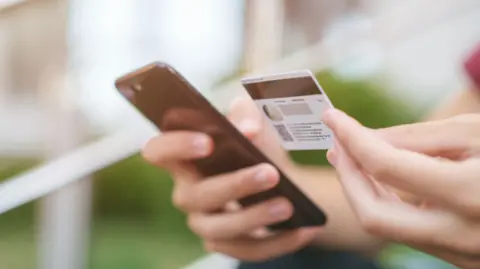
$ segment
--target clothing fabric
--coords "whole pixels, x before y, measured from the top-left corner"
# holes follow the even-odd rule
[[[380,267],[375,264],[372,260],[350,252],[339,252],[322,250],[317,247],[307,247],[294,253],[283,256],[269,261],[254,263],[244,262],[239,265],[238,269],[330,269],[328,268],[337,269],[379,269]]]

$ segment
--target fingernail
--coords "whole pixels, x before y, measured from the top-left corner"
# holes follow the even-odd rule
[[[324,113],[322,117],[322,120],[328,125],[332,123],[333,123],[333,117],[335,117],[336,111],[336,109],[334,108],[328,108]]]
[[[288,206],[283,202],[278,202],[280,203],[275,203],[270,209],[269,211],[270,215],[276,219],[285,219],[289,217],[290,215],[290,211]]]
[[[317,228],[304,228],[301,234],[302,239],[306,239],[305,240],[316,238],[314,237],[319,233],[321,229]]]
[[[263,187],[265,188],[273,186],[276,182],[277,181],[273,179],[275,178],[271,176],[269,172],[270,169],[267,166],[263,165],[258,168],[257,169],[253,178],[255,182],[259,184]]]
[[[255,121],[250,119],[245,119],[238,123],[237,127],[241,133],[248,133],[257,132],[259,128],[259,124]]]
[[[328,126],[332,129],[334,129],[336,126],[337,121],[342,117],[344,117],[345,114],[341,111],[335,108],[331,108],[327,110],[326,110],[324,114],[323,113],[322,121]]]
[[[230,107],[229,111],[233,110],[237,105],[243,101],[244,97],[240,96],[236,96],[230,103]]]
[[[205,155],[209,153],[209,137],[208,137],[205,135],[198,135],[193,141],[193,146],[196,152],[201,155]]]
[[[337,158],[337,153],[335,148],[330,149],[327,153],[327,159],[332,166],[336,166],[337,160],[338,156]]]

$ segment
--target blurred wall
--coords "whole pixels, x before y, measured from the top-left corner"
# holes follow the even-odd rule
[[[59,95],[63,89],[62,87],[54,87],[55,82],[54,78],[63,76],[65,72],[66,56],[66,20],[68,9],[68,1],[58,0],[30,0],[5,9],[0,10],[0,130],[0,150],[2,154],[27,156],[43,154],[44,148],[44,142],[49,138],[48,130],[54,120],[47,115],[46,106],[49,98]]]
[[[66,1],[56,0],[38,0],[26,2],[0,12],[0,35],[2,38],[0,53],[2,60],[0,70],[2,70],[2,78],[9,77],[3,86],[3,91],[9,98],[22,97],[38,97],[38,86],[42,80],[42,76],[47,68],[51,66],[55,66],[59,67],[64,66],[66,57]]]
[[[123,74],[141,66],[156,61],[164,61],[170,63],[201,91],[207,91],[215,81],[235,70],[240,59],[243,15],[242,11],[243,1],[205,0],[190,1],[186,0],[121,0],[70,0],[69,37],[70,65],[77,89],[75,98],[97,130],[110,131],[126,127],[125,123],[139,121],[140,117],[124,101],[116,92],[113,86],[114,80]]]

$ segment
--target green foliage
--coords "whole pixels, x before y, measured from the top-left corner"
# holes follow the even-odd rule
[[[24,228],[24,227],[33,228],[34,216],[34,203],[29,203],[20,207],[16,208],[1,215],[0,220],[0,227],[4,233],[12,231],[17,229],[21,227]],[[7,180],[35,166],[40,163],[39,160],[31,159],[20,159],[4,158],[0,158],[0,182]]]
[[[178,228],[182,231],[185,227],[185,216],[172,207],[171,200],[171,196],[173,183],[167,172],[159,169],[146,163],[139,154],[137,154],[99,172],[95,175],[94,188],[94,217],[97,219],[116,219],[126,221],[138,221],[151,223],[155,223],[159,225],[169,223],[169,228]]]
[[[379,128],[408,123],[415,121],[417,116],[412,113],[407,105],[398,101],[390,96],[377,84],[372,83],[368,81],[343,81],[337,78],[329,72],[322,72],[315,75],[336,108],[340,109],[355,118],[360,122],[370,128]]]
[[[150,225],[141,225],[133,223],[127,223],[124,221],[102,221],[94,226],[92,238],[91,257],[91,264],[90,268],[94,269],[99,268],[123,268],[127,269],[148,268],[181,268],[204,254],[201,247],[199,239],[187,238],[183,237],[177,233],[169,233],[158,229]]]

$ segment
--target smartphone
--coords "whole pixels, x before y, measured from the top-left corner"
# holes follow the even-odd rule
[[[206,158],[190,161],[203,176],[208,177],[231,172],[263,163],[269,163],[276,167],[280,174],[280,182],[275,188],[253,195],[244,198],[238,201],[241,206],[246,207],[277,197],[285,197],[293,204],[294,212],[291,218],[285,221],[268,226],[269,230],[286,230],[304,227],[319,226],[325,225],[327,218],[324,212],[318,207],[288,179],[284,173],[241,133],[219,112],[180,74],[168,64],[158,62],[146,66],[130,73],[118,79],[115,84],[119,92],[162,132],[181,130],[200,132],[208,134],[214,141],[214,149],[211,155]]]
[[[258,76],[245,78],[240,81],[263,114],[266,122],[270,125],[277,135],[283,147],[288,151],[297,150],[326,150],[332,147],[333,143],[333,133],[329,127],[323,123],[322,118],[324,112],[333,106],[329,99],[311,71],[307,70],[299,70],[282,73]]]

